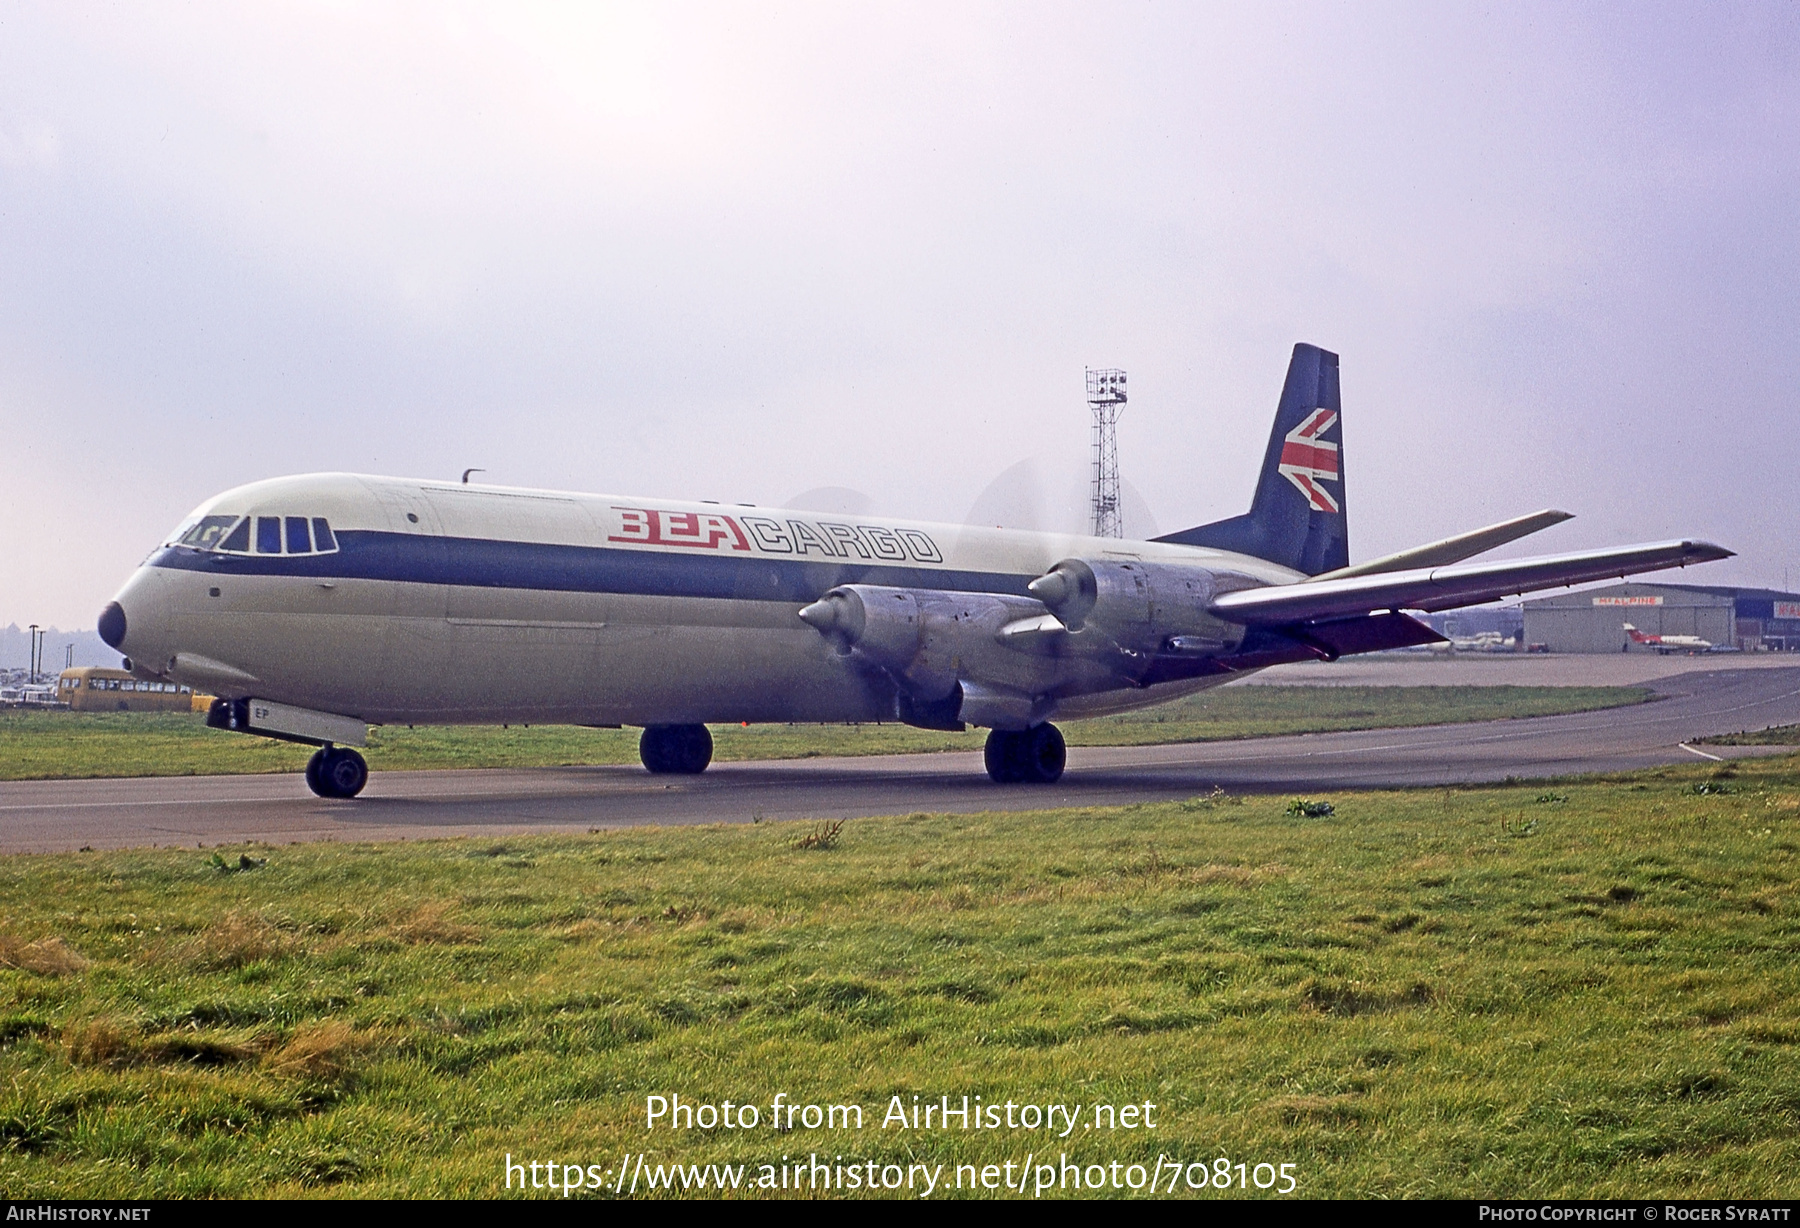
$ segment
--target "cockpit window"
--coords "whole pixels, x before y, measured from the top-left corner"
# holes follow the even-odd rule
[[[253,540],[255,553],[273,555],[300,555],[332,553],[339,549],[339,544],[327,520],[323,517],[214,515],[200,518],[183,528],[175,540],[177,544],[198,550],[251,553]]]
[[[228,516],[206,516],[197,521],[179,540],[179,544],[201,550],[220,549],[220,543],[240,518],[234,515]]]
[[[251,520],[246,517],[240,521],[235,529],[219,543],[217,548],[223,551],[247,553],[250,547],[249,541]]]

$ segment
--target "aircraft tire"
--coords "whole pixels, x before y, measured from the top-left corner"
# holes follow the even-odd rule
[[[1054,725],[1045,723],[1023,731],[991,730],[984,749],[984,761],[990,780],[1000,784],[1023,783],[1052,784],[1061,778],[1066,762],[1066,744],[1061,733]]]
[[[327,753],[324,749],[319,749],[308,759],[305,769],[305,780],[310,790],[320,797],[331,796],[326,790],[321,774],[322,767]]]
[[[710,763],[713,751],[711,734],[703,724],[645,727],[640,739],[640,757],[645,767],[654,774],[700,774]]]
[[[1024,735],[1011,731],[995,729],[990,731],[984,747],[984,764],[991,781],[998,784],[1020,783],[1026,779],[1026,771],[1021,743]]]
[[[321,796],[343,799],[355,798],[367,783],[368,771],[366,762],[358,752],[340,747],[325,750],[316,776],[324,787],[320,792]]]
[[[1066,764],[1066,744],[1062,734],[1053,724],[1043,723],[1017,736],[1020,743],[1018,758],[1023,771],[1023,779],[1033,783],[1054,784],[1060,779]]]

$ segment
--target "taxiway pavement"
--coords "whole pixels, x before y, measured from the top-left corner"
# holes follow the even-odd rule
[[[1320,792],[1352,788],[1427,786],[1542,778],[1777,752],[1782,748],[1689,747],[1692,738],[1800,722],[1800,667],[1686,671],[1650,683],[1664,697],[1655,703],[1568,716],[1164,746],[1072,749],[1066,776],[1056,786],[995,786],[984,777],[979,754],[961,753],[717,764],[697,778],[654,777],[635,766],[373,773],[365,794],[352,802],[313,798],[298,775],[158,778],[0,783],[0,853],[151,846],[208,847],[239,842],[364,841],[587,830],[646,824],[689,824],[861,816],[929,811],[969,812],[1118,804],[1188,797],[1217,787],[1240,792]]]

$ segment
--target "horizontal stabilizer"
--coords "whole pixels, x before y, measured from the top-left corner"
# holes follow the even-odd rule
[[[1466,564],[1257,588],[1230,593],[1217,598],[1209,607],[1221,618],[1240,624],[1276,626],[1353,616],[1379,610],[1416,609],[1430,611],[1451,609],[1545,588],[1583,583],[1731,557],[1733,552],[1708,542],[1672,541],[1621,548],[1479,564]]]
[[[1347,655],[1444,642],[1444,637],[1407,614],[1389,613],[1275,629],[1252,628],[1238,650],[1229,657],[1187,655],[1180,653],[1159,653],[1138,683],[1143,686],[1208,676],[1260,669],[1274,665],[1309,660],[1334,660]]]
[[[1389,613],[1342,620],[1309,624],[1301,628],[1289,628],[1285,634],[1321,651],[1328,659],[1357,654],[1446,642],[1446,638],[1427,625],[1405,614]]]
[[[1572,518],[1571,513],[1553,509],[1545,509],[1540,511],[1414,548],[1315,576],[1314,581],[1330,580],[1453,564]]]

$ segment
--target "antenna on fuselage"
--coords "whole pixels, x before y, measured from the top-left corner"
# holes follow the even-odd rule
[[[472,468],[464,469],[461,478],[461,484],[469,484],[471,474],[478,472],[486,472],[485,468]]]

